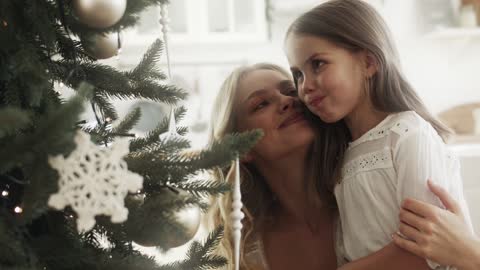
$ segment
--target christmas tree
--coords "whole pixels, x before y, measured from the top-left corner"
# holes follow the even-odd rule
[[[136,109],[120,120],[111,98],[124,99],[140,98],[169,104],[173,107],[186,96],[186,92],[166,83],[167,76],[156,65],[162,52],[163,44],[159,39],[150,46],[135,68],[129,71],[121,71],[96,61],[114,56],[121,45],[119,32],[136,24],[141,11],[153,5],[165,5],[167,0],[1,0],[0,6],[0,269],[213,269],[226,263],[224,259],[211,253],[222,234],[222,227],[212,231],[205,241],[192,243],[185,260],[160,266],[150,257],[143,255],[135,249],[133,243],[166,249],[180,245],[191,239],[197,230],[201,211],[208,209],[204,198],[228,192],[230,187],[210,179],[192,180],[199,173],[221,166],[226,166],[250,148],[259,137],[260,133],[234,134],[200,151],[188,151],[189,143],[183,136],[187,131],[185,127],[175,127],[175,119],[181,119],[185,112],[185,108],[177,107],[170,117],[161,120],[156,128],[143,137],[135,137],[130,131],[141,117],[141,111]],[[96,126],[86,126],[81,115],[87,104],[96,115]],[[59,83],[76,90],[76,95],[66,101],[55,89]]]

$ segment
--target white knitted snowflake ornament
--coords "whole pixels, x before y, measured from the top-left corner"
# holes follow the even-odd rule
[[[117,139],[110,147],[102,148],[92,143],[88,134],[79,130],[74,139],[78,147],[66,158],[61,155],[54,157],[49,157],[49,164],[59,172],[59,192],[51,195],[47,205],[60,210],[69,204],[78,215],[77,226],[78,231],[84,232],[94,228],[96,215],[104,215],[111,216],[111,221],[115,223],[123,222],[127,219],[128,211],[124,206],[124,199],[128,192],[134,192],[142,188],[143,179],[140,175],[128,171],[126,162],[122,159],[129,151],[129,141],[125,138]]]

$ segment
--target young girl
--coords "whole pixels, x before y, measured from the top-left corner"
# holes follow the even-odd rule
[[[444,142],[448,130],[430,114],[401,72],[397,53],[385,23],[373,7],[360,0],[333,0],[320,5],[299,17],[288,29],[285,41],[286,53],[300,98],[314,114],[326,123],[343,123],[348,127],[350,140],[338,140],[332,143],[348,146],[337,169],[340,181],[334,189],[341,219],[346,259],[355,263],[345,265],[344,269],[429,269],[424,259],[410,256],[392,243],[392,236],[399,228],[399,213],[402,201],[408,197],[441,206],[441,202],[429,192],[426,182],[429,177],[448,190],[469,216],[464,198],[458,160],[450,154]],[[437,266],[434,262],[428,261],[430,268]]]

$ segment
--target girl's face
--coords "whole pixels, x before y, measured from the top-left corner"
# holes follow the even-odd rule
[[[241,79],[238,90],[236,94],[235,110],[236,120],[236,130],[243,131],[255,129],[262,129],[264,133],[263,137],[247,156],[247,160],[252,161],[259,159],[270,161],[277,160],[301,149],[305,150],[309,148],[314,138],[314,133],[313,129],[304,117],[301,104],[297,96],[297,92],[292,81],[284,75],[276,71],[270,70],[256,70],[248,73]]]
[[[291,34],[286,41],[286,54],[291,67],[292,74],[296,80],[300,99],[306,104],[310,111],[319,117],[325,122],[330,123],[336,122],[350,115],[359,105],[365,96],[364,84],[367,72],[372,72],[367,70],[366,59],[366,53],[362,51],[356,52],[352,52],[336,45],[323,38],[307,35],[299,35]]]

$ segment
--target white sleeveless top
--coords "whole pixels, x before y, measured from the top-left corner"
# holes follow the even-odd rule
[[[391,234],[399,230],[399,212],[403,199],[412,198],[442,207],[440,200],[429,191],[426,182],[429,178],[446,189],[460,204],[470,222],[468,210],[464,197],[459,161],[448,149],[433,127],[416,113],[412,111],[408,111],[390,115],[374,128],[350,144],[346,152],[342,172],[342,179],[335,189],[335,194],[338,205],[343,234],[343,241],[346,259],[352,261],[368,255],[380,249],[391,242]],[[429,265],[433,269],[438,265],[428,260]]]

